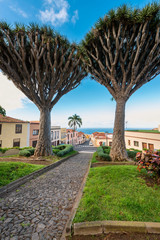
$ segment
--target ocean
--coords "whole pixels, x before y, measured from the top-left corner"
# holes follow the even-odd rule
[[[113,128],[78,128],[77,131],[80,132],[81,131],[85,133],[86,134],[91,134],[95,132],[103,132],[107,133],[105,132],[109,133],[113,133]],[[149,128],[129,128],[126,130],[141,130],[143,129],[148,130],[152,130]]]
[[[102,132],[113,133],[113,128],[78,128],[77,130],[78,132],[81,131],[85,133],[86,134],[91,134],[95,132]]]

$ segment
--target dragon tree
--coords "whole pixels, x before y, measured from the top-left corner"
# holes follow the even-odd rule
[[[74,89],[79,85],[81,81],[86,75],[81,58],[79,57],[77,48],[75,44],[70,44],[68,40],[54,31],[49,27],[44,26],[40,28],[38,25],[32,24],[28,26],[21,26],[15,25],[13,28],[4,22],[0,22],[0,68],[16,86],[20,90],[37,106],[40,112],[40,122],[39,139],[35,151],[35,156],[46,156],[52,154],[50,125],[51,125],[50,113],[53,107],[63,95]]]
[[[89,71],[93,78],[108,89],[110,93],[116,101],[116,108],[114,125],[113,140],[110,155],[113,161],[120,161],[128,159],[125,144],[124,133],[125,111],[125,105],[130,96],[141,87],[141,86],[155,78],[160,72],[160,6],[155,3],[146,6],[142,9],[132,9],[123,4],[123,6],[111,11],[97,22],[81,43],[81,53]]]

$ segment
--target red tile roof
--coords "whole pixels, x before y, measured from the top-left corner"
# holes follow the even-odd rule
[[[2,116],[4,115],[0,114],[0,122],[3,123],[29,123],[29,121],[25,121],[13,118],[6,116]]]
[[[74,131],[73,129],[66,129],[67,132],[76,132],[78,131]]]
[[[30,121],[31,124],[39,124],[41,122],[39,121]]]
[[[85,135],[83,132],[78,132],[78,136],[81,136]]]
[[[91,134],[95,135],[94,136],[98,134],[98,132],[95,132]]]

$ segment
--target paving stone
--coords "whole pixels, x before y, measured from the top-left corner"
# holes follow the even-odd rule
[[[0,216],[4,216],[4,221],[1,221],[0,227],[1,231],[1,240],[10,237],[10,240],[21,240],[25,239],[38,240],[60,240],[60,239],[74,202],[77,195],[87,169],[89,161],[92,155],[88,153],[81,153],[69,159],[57,167],[38,177],[28,182],[23,186],[18,188],[19,191],[14,191],[7,195],[1,200],[0,207]]]
[[[12,218],[8,218],[3,222],[6,224],[10,223],[13,219]]]
[[[35,240],[39,240],[39,238],[38,233],[33,233],[32,236],[32,238],[30,239]]]
[[[37,226],[37,232],[41,232],[45,227],[45,225],[41,223],[40,222]]]

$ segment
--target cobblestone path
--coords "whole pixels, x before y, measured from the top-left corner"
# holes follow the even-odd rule
[[[92,154],[86,153],[81,153],[71,158],[57,167],[29,182],[4,197],[5,198],[0,199],[0,240],[19,240],[23,239],[28,240],[59,240],[61,236],[68,218],[74,202],[87,169],[88,164]]]

